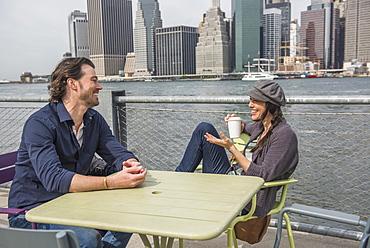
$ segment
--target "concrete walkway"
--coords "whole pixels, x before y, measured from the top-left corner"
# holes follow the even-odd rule
[[[358,247],[359,241],[344,239],[301,232],[294,231],[295,247],[300,248],[354,248]],[[189,248],[225,248],[227,240],[225,234],[223,234],[218,237],[214,239],[205,241],[194,241],[184,240],[184,247]],[[239,248],[246,248],[250,247],[261,248],[268,248],[273,247],[275,239],[276,228],[270,227],[267,233],[264,238],[260,243],[253,245],[249,245],[248,243],[240,241],[238,243]],[[134,234],[131,239],[129,243],[128,248],[138,248],[143,247],[140,237],[136,234]],[[9,189],[0,187],[0,207],[7,207],[7,198]],[[289,243],[284,229],[281,243],[280,248],[289,248]],[[8,226],[7,215],[0,214],[0,226]],[[178,247],[178,243],[179,242],[175,241],[174,247]]]

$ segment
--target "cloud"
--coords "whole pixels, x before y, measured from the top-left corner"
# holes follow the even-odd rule
[[[62,1],[40,0],[27,1],[13,0],[11,1],[2,1],[0,8],[0,32],[3,41],[0,50],[1,57],[0,62],[0,79],[19,80],[19,77],[23,71],[30,71],[34,74],[50,74],[56,64],[62,57],[63,53],[69,50],[68,37],[68,30],[67,19],[70,12],[81,7],[86,11],[85,0],[66,0]]]

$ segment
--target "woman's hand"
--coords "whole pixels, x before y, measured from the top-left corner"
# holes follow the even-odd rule
[[[220,135],[221,139],[219,139],[212,135],[213,134],[206,133],[204,136],[208,142],[221,146],[229,150],[234,146],[234,144],[232,140],[230,139],[225,135],[221,132],[220,131]]]
[[[229,118],[234,117],[239,117],[235,114],[228,114],[224,119],[224,120],[226,124],[227,126],[228,124],[228,122]],[[243,132],[244,128],[244,123],[245,122],[241,121],[241,132]]]
[[[239,117],[235,114],[228,114],[224,119],[224,120],[226,124],[227,126],[228,124],[228,119],[231,117]]]

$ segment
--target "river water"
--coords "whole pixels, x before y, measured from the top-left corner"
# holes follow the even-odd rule
[[[254,83],[240,80],[220,81],[175,81],[153,82],[126,82],[102,83],[104,90],[125,90],[127,95],[134,96],[199,96],[197,95],[212,96],[243,95],[243,92],[251,88]],[[276,81],[283,87],[287,97],[322,95],[336,96],[351,95],[370,95],[370,77],[364,77],[360,78],[316,78],[294,79],[280,79]],[[48,97],[47,84],[0,84],[0,97],[21,97],[37,96]]]

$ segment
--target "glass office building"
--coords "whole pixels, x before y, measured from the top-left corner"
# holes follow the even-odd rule
[[[157,0],[138,0],[137,7],[135,23],[134,35],[135,61],[135,76],[148,75],[155,74],[155,32],[156,28],[162,28],[162,23],[161,14],[159,10],[159,4]]]
[[[174,75],[195,74],[196,68],[196,55],[195,51],[198,40],[199,33],[197,27],[180,26],[171,27],[161,28],[156,29],[156,45],[157,75]]]
[[[340,64],[336,56],[335,51],[337,52],[339,28],[339,10],[335,8],[332,2],[321,4],[317,4],[308,6],[307,11],[301,11],[301,28],[300,30],[301,44],[307,48],[305,56],[307,56],[310,61],[319,63],[319,69],[331,68],[335,68]]]
[[[234,49],[232,56],[234,57],[234,61],[233,66],[235,72],[241,72],[248,71],[248,60],[252,64],[253,58],[259,58],[259,54],[262,53],[262,49],[261,44],[262,34],[263,4],[263,0],[232,0],[232,10],[233,32],[232,45]],[[251,71],[258,69],[256,68],[251,68]]]
[[[344,58],[347,62],[352,60],[357,59],[362,62],[366,62],[370,61],[370,9],[370,0],[351,0],[348,1],[346,22],[345,27],[345,51]]]
[[[290,45],[290,32],[291,12],[291,4],[290,2],[286,0],[281,0],[283,1],[269,1],[266,5],[266,9],[275,8],[280,9],[281,11],[281,52],[281,56],[290,56],[290,49],[288,48]]]
[[[70,51],[73,57],[84,57],[89,58],[89,54],[88,33],[88,26],[87,13],[81,12],[78,10],[76,10],[68,15],[68,21],[69,39]]]
[[[263,57],[271,61],[268,64],[268,70],[273,71],[277,70],[278,63],[280,55],[281,31],[281,27],[282,27],[281,23],[282,21],[281,10],[276,8],[270,8],[264,10],[263,34]]]

